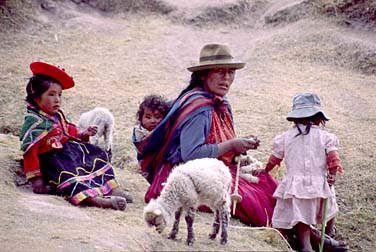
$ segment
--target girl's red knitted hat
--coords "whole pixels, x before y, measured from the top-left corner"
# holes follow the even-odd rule
[[[65,72],[65,69],[45,62],[39,61],[35,61],[30,64],[30,68],[33,74],[40,74],[48,76],[53,78],[61,84],[62,88],[63,89],[67,89],[72,88],[75,84],[73,79],[69,74]]]

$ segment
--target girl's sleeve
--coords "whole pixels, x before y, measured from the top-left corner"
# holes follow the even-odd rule
[[[218,158],[218,144],[206,144],[205,142],[210,130],[211,126],[211,111],[204,111],[193,118],[186,123],[183,127],[180,136],[181,156],[184,162],[194,159],[207,157],[210,158]]]
[[[324,134],[325,140],[325,148],[327,156],[327,166],[330,173],[331,174],[335,176],[336,172],[342,173],[343,171],[343,167],[342,167],[339,155],[337,146],[339,145],[339,141],[335,134],[325,132],[325,136]]]
[[[283,159],[284,157],[284,151],[285,153],[284,146],[284,134],[280,134],[282,135],[278,135],[274,138],[273,143],[272,151],[272,155],[279,159]]]
[[[29,180],[35,177],[39,177],[43,175],[42,174],[40,170],[40,165],[38,155],[38,151],[40,143],[40,141],[39,141],[26,152],[23,157],[24,159],[24,171],[27,179]]]
[[[83,134],[83,133],[85,130],[83,132],[79,132],[77,126],[75,124],[71,123],[67,124],[67,126],[69,135],[79,139],[84,142],[89,142],[90,138],[90,136],[86,134]]]
[[[74,137],[77,138],[78,138],[79,135],[78,128],[76,127],[77,126],[71,123],[70,123],[68,124],[67,125],[69,135]]]
[[[327,133],[326,131],[325,138],[325,145],[326,153],[328,153],[332,151],[336,151],[338,150],[337,146],[339,145],[339,141],[336,135],[335,135],[331,133]]]

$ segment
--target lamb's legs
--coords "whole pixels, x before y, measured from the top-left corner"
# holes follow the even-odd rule
[[[99,141],[99,140],[96,136],[96,135],[92,136],[90,139],[90,143],[94,145],[97,145],[98,147]]]
[[[182,212],[182,208],[179,208],[175,213],[175,219],[172,230],[171,231],[168,237],[168,239],[176,240],[176,236],[179,230],[179,225],[180,219]]]
[[[112,155],[112,149],[111,151],[112,143],[112,129],[110,127],[106,127],[105,130],[104,135],[105,149],[108,155],[109,160],[111,163]]]
[[[106,127],[105,130],[104,135],[105,149],[107,151],[111,150],[112,144],[112,140],[113,136],[112,135],[112,131],[111,127]]]
[[[192,246],[193,245],[195,240],[193,227],[194,217],[194,209],[192,208],[190,208],[187,213],[185,217],[186,222],[187,226],[187,241],[186,241],[188,246]]]
[[[214,214],[215,214],[215,217],[212,228],[212,231],[209,235],[209,239],[214,240],[216,237],[219,231],[220,225],[220,215],[218,210],[216,210]]]
[[[109,162],[111,162],[112,158],[112,151],[110,148],[107,152],[106,150]]]
[[[227,231],[229,218],[229,214],[228,211],[224,210],[223,209],[220,213],[221,225],[221,238],[220,243],[223,245],[227,243],[228,237]]]

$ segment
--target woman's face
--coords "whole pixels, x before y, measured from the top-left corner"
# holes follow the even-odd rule
[[[208,71],[207,75],[203,77],[204,87],[204,89],[213,93],[219,96],[225,96],[228,92],[234,80],[235,74],[235,69],[231,68],[215,68],[217,69],[212,69]]]
[[[162,113],[158,110],[156,110],[152,111],[151,109],[147,108],[146,108],[143,115],[141,119],[141,125],[146,129],[150,131],[154,129],[159,123],[163,118],[163,117]]]
[[[60,84],[54,83],[52,82],[47,90],[39,97],[35,99],[36,102],[41,110],[47,113],[52,115],[57,113],[60,107],[61,101],[62,88]]]

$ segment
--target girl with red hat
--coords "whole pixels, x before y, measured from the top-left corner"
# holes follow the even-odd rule
[[[75,205],[87,205],[118,210],[125,210],[127,202],[126,195],[120,188],[114,173],[113,168],[109,161],[106,152],[97,146],[88,143],[89,137],[95,135],[97,131],[96,126],[92,126],[82,132],[78,132],[76,126],[68,121],[60,107],[62,90],[70,88],[74,86],[73,78],[63,69],[47,63],[38,61],[31,63],[30,68],[33,74],[26,87],[27,95],[26,99],[27,105],[27,112],[20,137],[24,160],[24,169],[27,179],[31,182],[34,193],[54,193],[64,196]]]

